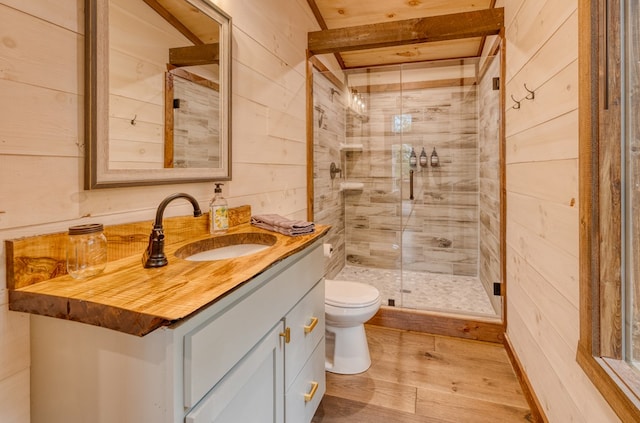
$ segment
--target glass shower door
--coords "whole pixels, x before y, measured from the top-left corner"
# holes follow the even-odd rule
[[[402,67],[402,80],[399,103],[404,121],[409,122],[402,134],[404,166],[409,176],[402,185],[401,207],[401,281],[402,307],[412,309],[493,314],[487,291],[480,281],[480,265],[482,252],[480,246],[480,216],[481,198],[487,194],[481,192],[481,130],[480,117],[489,109],[498,92],[488,89],[477,81],[491,84],[494,71],[499,77],[499,66],[490,66],[485,75],[478,75],[478,60],[456,61],[422,64],[407,64]],[[483,136],[492,140],[497,152],[499,135],[497,119],[490,123],[497,133]],[[499,172],[498,153],[490,157],[497,160],[485,166],[492,171]],[[479,108],[480,91],[484,97],[482,106],[486,111]],[[498,187],[498,183],[492,182],[491,187]],[[498,59],[491,64],[500,64]]]
[[[347,75],[351,107],[347,110],[346,131],[346,150],[343,155],[345,180],[363,182],[363,190],[359,192],[344,192],[347,253],[347,265],[355,267],[360,274],[358,279],[374,286],[380,291],[383,305],[401,306],[401,211],[399,206],[402,193],[402,185],[408,174],[398,149],[402,146],[402,126],[400,97],[395,87],[400,87],[400,68],[396,66],[379,69],[375,72],[363,72],[355,71]],[[362,146],[360,151],[352,146]]]

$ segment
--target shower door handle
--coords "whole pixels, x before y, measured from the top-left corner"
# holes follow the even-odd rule
[[[414,171],[412,170],[410,170],[410,194],[409,198],[410,200],[414,200]]]

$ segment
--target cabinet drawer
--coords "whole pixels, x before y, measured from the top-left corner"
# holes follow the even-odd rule
[[[325,360],[324,356],[325,352],[325,347],[324,338],[322,338],[308,360],[287,392],[285,399],[285,421],[293,423],[309,423],[313,417],[316,410],[326,390],[325,371]]]
[[[316,285],[287,315],[285,319],[285,324],[290,330],[291,337],[290,342],[286,345],[285,350],[286,361],[285,362],[285,386],[288,388],[298,374],[325,334],[325,324],[324,301],[325,296],[324,279],[321,279]]]

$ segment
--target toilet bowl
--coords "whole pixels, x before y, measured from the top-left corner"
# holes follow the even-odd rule
[[[332,280],[325,280],[325,324],[326,336],[325,367],[328,372],[343,374],[354,374],[364,372],[369,368],[371,361],[364,327],[364,323],[374,316],[380,307],[381,301],[379,292],[376,288],[366,284],[356,282]]]

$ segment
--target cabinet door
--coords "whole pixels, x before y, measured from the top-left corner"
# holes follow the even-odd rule
[[[241,422],[264,423],[282,423],[284,419],[284,364],[283,343],[279,334],[284,330],[284,326],[281,322],[259,342],[203,399],[185,418],[186,423],[237,423]]]

